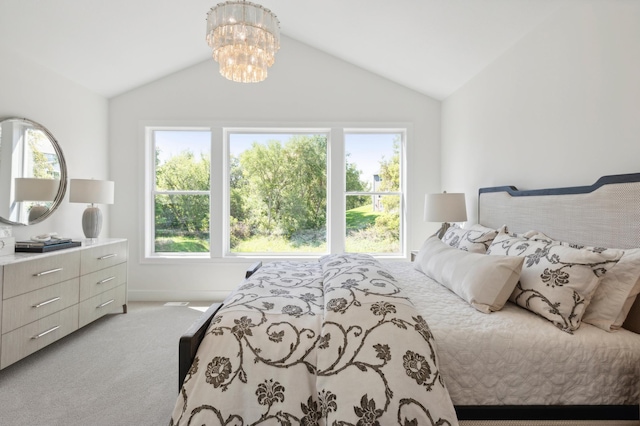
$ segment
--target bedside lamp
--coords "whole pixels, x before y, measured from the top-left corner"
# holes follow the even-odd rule
[[[441,239],[446,231],[451,226],[449,222],[463,222],[467,220],[465,197],[465,193],[446,193],[446,191],[442,193],[432,194],[426,194],[425,198],[424,215],[424,221],[431,222],[442,222],[442,226],[437,233],[438,238]]]
[[[91,204],[84,211],[82,219],[82,226],[85,237],[91,239],[98,238],[102,225],[102,214],[100,210],[95,204],[113,204],[114,200],[114,182],[110,181],[87,179],[70,179],[70,197],[69,201],[75,203],[84,203]]]
[[[54,201],[61,182],[57,179],[29,178],[15,178],[15,201],[19,202],[30,201],[39,202]],[[30,207],[28,218],[28,223],[33,222],[47,212],[49,208],[45,205],[36,203]]]

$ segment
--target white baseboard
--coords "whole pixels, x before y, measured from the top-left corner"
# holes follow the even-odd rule
[[[151,290],[134,290],[128,289],[128,300],[134,302],[159,302],[178,301],[201,302],[221,302],[229,295],[230,291],[183,291],[177,290],[173,291]]]

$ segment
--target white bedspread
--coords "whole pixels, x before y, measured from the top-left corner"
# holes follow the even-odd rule
[[[268,262],[233,292],[213,319],[185,380],[172,415],[171,425],[264,425],[368,426],[409,425],[458,426],[454,408],[439,371],[435,343],[427,325],[397,287],[397,280],[369,255],[327,255],[318,262]]]
[[[441,370],[454,405],[635,405],[640,403],[640,335],[625,330],[609,333],[585,323],[572,335],[563,332],[546,320],[510,302],[501,311],[488,314],[481,313],[449,290],[414,269],[414,264],[406,262],[390,262],[385,265],[397,278],[404,290],[428,323],[434,335],[441,364]]]

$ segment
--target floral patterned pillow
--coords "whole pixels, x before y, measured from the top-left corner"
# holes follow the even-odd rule
[[[611,261],[602,267],[606,272],[603,277],[601,283],[596,290],[590,304],[587,308],[583,317],[583,322],[589,323],[606,331],[613,331],[620,328],[625,320],[635,299],[640,292],[640,249],[618,249],[584,246],[555,240],[537,231],[531,238],[540,241],[551,241],[558,244],[600,253]]]
[[[463,229],[456,226],[448,228],[441,240],[450,246],[466,251],[476,253],[485,254],[488,248],[498,233],[497,230],[485,227],[479,224],[476,224],[467,229]]]
[[[507,255],[524,257],[524,262],[519,281],[509,300],[549,320],[563,331],[571,333],[579,327],[583,316],[611,260],[597,252],[561,245],[549,240],[537,240],[511,234],[502,229],[489,248],[487,255]]]

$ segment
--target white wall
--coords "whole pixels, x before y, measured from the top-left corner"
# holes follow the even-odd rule
[[[219,75],[217,65],[212,59],[167,77],[111,99],[109,104],[111,175],[116,182],[117,201],[112,210],[111,235],[129,239],[130,254],[129,273],[129,295],[132,300],[215,300],[225,296],[243,277],[243,272],[250,262],[227,262],[218,260],[203,264],[141,264],[142,234],[139,219],[142,214],[142,146],[144,142],[141,130],[144,122],[168,122],[172,124],[214,121],[277,123],[316,122],[407,122],[412,124],[413,134],[408,146],[410,175],[408,180],[409,248],[418,248],[433,225],[422,222],[423,193],[440,190],[440,103],[291,39],[283,38],[281,49],[267,79],[259,84],[241,84],[228,81]]]
[[[0,80],[2,87],[0,94],[0,117],[23,117],[39,123],[49,130],[59,143],[65,156],[69,178],[90,178],[107,179],[108,175],[107,126],[108,103],[106,99],[22,57],[19,53],[0,45]],[[57,232],[62,236],[77,238],[84,238],[81,223],[82,212],[87,206],[68,203],[68,189],[64,201],[54,214],[39,224],[28,226],[13,226],[13,234],[18,240],[46,232]],[[109,212],[107,206],[101,206],[105,217],[102,235],[107,236],[109,232]]]
[[[444,189],[467,192],[469,214],[476,214],[478,187],[512,184],[520,189],[529,189],[592,184],[602,175],[640,172],[640,2],[623,0],[603,1],[583,0],[556,13],[463,87],[442,103],[442,180]]]

